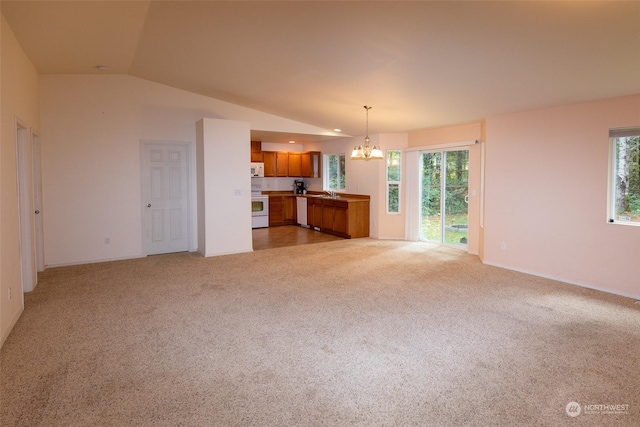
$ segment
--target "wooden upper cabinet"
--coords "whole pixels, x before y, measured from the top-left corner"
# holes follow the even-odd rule
[[[291,152],[269,151],[261,151],[262,162],[264,162],[264,177],[294,177],[321,178],[321,163],[322,159],[321,152]],[[252,150],[252,162],[253,160],[253,152]]]
[[[304,177],[313,177],[312,172],[311,153],[307,152],[303,153],[301,153],[301,176]]]
[[[321,177],[321,168],[322,170],[321,161],[322,156],[320,152],[305,152],[301,154],[301,177],[317,178]]]
[[[251,141],[251,162],[263,162],[263,156],[261,146],[261,141]]]
[[[276,162],[277,164],[276,152],[268,151],[263,151],[262,153],[264,165],[264,177],[276,177]]]
[[[276,152],[276,177],[287,177],[289,173],[288,162],[288,152]],[[266,172],[265,175],[266,177]]]
[[[288,176],[293,177],[302,177],[301,162],[301,153],[297,152],[288,152]]]

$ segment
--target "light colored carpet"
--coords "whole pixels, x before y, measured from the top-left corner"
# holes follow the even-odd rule
[[[269,426],[550,425],[640,425],[640,306],[629,299],[484,265],[478,259],[457,250],[418,243],[355,239],[212,258],[183,253],[135,260],[50,269],[41,274],[36,292],[26,295],[26,310],[0,352],[0,424],[27,426],[147,425],[174,426]],[[630,405],[621,414],[586,413],[585,408],[594,405]],[[573,400],[582,405],[582,414],[569,418],[565,406]]]

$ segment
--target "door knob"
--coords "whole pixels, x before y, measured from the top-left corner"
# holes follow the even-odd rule
[[[151,207],[151,204],[149,203],[145,206],[150,207]]]
[[[37,210],[36,209],[35,214],[39,214],[40,212],[41,211]]]

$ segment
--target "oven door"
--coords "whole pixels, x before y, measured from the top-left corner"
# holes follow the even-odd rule
[[[252,196],[251,204],[252,208],[252,216],[268,216],[268,196]]]
[[[252,228],[264,228],[269,226],[269,200],[268,196],[258,195],[252,197],[251,203],[252,207]]]

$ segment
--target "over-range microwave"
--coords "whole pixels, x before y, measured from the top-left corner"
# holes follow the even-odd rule
[[[251,177],[264,177],[264,163],[258,162],[251,162]]]

